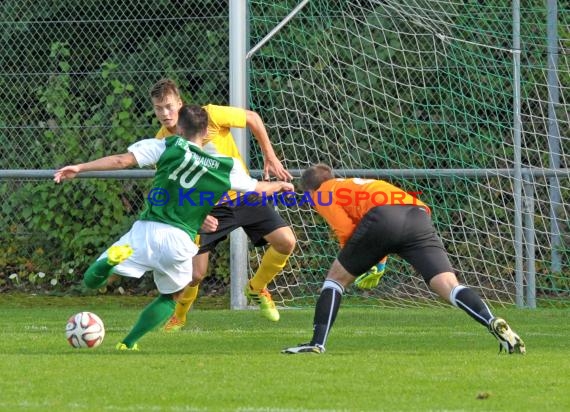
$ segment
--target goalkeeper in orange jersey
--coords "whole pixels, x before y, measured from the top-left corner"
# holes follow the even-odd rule
[[[207,271],[209,253],[235,229],[242,227],[254,246],[268,245],[256,272],[249,282],[244,292],[249,301],[259,305],[262,316],[272,321],[279,321],[279,313],[269,292],[267,286],[284,267],[296,244],[294,233],[287,222],[277,213],[272,205],[262,202],[254,206],[256,200],[249,198],[246,202],[239,201],[237,192],[229,192],[224,203],[215,206],[205,220],[199,238],[199,250],[193,261],[193,271],[192,282],[186,287],[178,301],[173,315],[164,326],[165,331],[177,331],[185,325],[187,312],[197,297],[199,286]],[[257,113],[237,107],[210,105],[203,106],[208,114],[208,133],[203,142],[204,152],[237,158],[244,164],[231,133],[230,128],[249,128],[260,147],[264,157],[264,179],[268,179],[270,174],[283,181],[289,181],[292,177],[283,166],[274,151],[263,122]],[[175,134],[179,109],[183,103],[177,86],[171,79],[162,79],[152,86],[150,94],[155,114],[162,126],[155,136],[159,140]]]
[[[397,254],[412,265],[434,292],[453,305],[463,310],[476,321],[483,325],[498,339],[500,351],[504,349],[509,353],[525,353],[525,345],[521,338],[512,330],[504,319],[494,316],[488,307],[474,291],[458,282],[444,246],[433,225],[429,207],[414,196],[385,181],[360,179],[335,179],[332,169],[325,164],[317,164],[304,171],[301,177],[301,187],[309,192],[311,204],[333,229],[339,240],[341,248],[326,277],[315,309],[313,325],[313,336],[310,342],[285,349],[281,352],[290,354],[307,353],[323,353],[328,335],[337,315],[345,288],[381,258],[390,254]]]

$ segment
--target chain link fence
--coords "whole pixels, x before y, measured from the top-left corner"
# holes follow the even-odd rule
[[[228,104],[228,10],[226,2],[213,1],[129,0],[97,1],[75,0],[28,2],[7,0],[0,4],[0,155],[1,169],[53,169],[69,164],[125,151],[128,145],[141,138],[154,136],[159,127],[152,110],[148,90],[161,77],[170,77],[177,81],[186,102]],[[76,285],[87,265],[132,224],[142,207],[149,180],[86,179],[59,186],[46,179],[0,180],[1,223],[0,238],[0,290],[14,288],[69,292],[69,285]],[[205,292],[224,290],[228,282],[227,252],[221,247],[210,268],[218,273],[210,278]],[[153,288],[145,283],[122,281],[110,289],[139,291]]]
[[[337,168],[379,171],[386,169],[511,169],[517,150],[513,142],[513,26],[511,4],[434,1],[322,1],[312,1],[248,61],[250,71],[249,104],[265,121],[277,153],[289,169],[301,169],[315,161],[327,161]],[[185,0],[63,0],[55,2],[4,0],[0,6],[0,95],[0,169],[50,169],[123,151],[136,139],[153,136],[158,128],[147,91],[162,76],[176,79],[187,102],[229,104],[228,43],[229,21],[228,2]],[[149,179],[83,179],[59,186],[46,179],[4,179],[0,181],[0,288],[71,293],[89,263],[132,224],[141,210]],[[401,179],[402,184],[423,191],[428,203],[440,207],[435,222],[465,278],[484,289],[487,298],[505,303],[513,300],[513,181],[508,173],[501,176]],[[550,168],[549,122],[555,116],[559,128],[558,169],[570,167],[569,93],[570,87],[568,4],[558,1],[558,104],[549,109],[547,13],[543,0],[521,1],[522,168]],[[551,175],[537,178],[531,185],[538,202],[532,213],[537,235],[537,264],[543,295],[565,299],[570,295],[568,175],[553,180]],[[299,296],[311,303],[337,247],[323,222],[309,212],[289,208],[281,210],[299,238],[299,248],[272,290],[280,302],[292,302]],[[248,1],[250,46],[255,45],[301,2],[295,0],[269,1]],[[202,294],[226,294],[229,281],[228,243],[217,249]],[[415,297],[415,291],[425,287],[396,262],[392,266],[403,278],[389,279],[374,299],[383,299],[402,283],[412,284],[402,295]],[[557,183],[561,192],[556,215],[560,223],[558,243],[551,243],[551,186]],[[147,293],[153,285],[124,280],[111,286],[109,292]],[[262,168],[262,156],[253,143],[249,154],[252,169]],[[550,266],[552,248],[558,252],[561,266],[553,273]],[[256,270],[260,255],[251,248],[250,271]],[[494,275],[479,282],[480,272]]]

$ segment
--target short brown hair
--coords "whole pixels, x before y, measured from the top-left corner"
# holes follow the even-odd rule
[[[183,136],[189,140],[193,141],[198,135],[204,134],[207,132],[208,118],[208,114],[201,106],[195,105],[183,105],[178,112],[179,117],[178,118],[177,126],[180,130]]]
[[[301,180],[300,185],[303,190],[314,190],[318,189],[323,182],[330,180],[334,178],[334,174],[331,167],[323,163],[319,163],[310,167],[303,172],[301,176]]]
[[[168,95],[172,94],[180,98],[180,93],[177,85],[173,80],[168,78],[164,78],[155,83],[149,90],[150,98],[153,99],[157,99],[161,101]]]

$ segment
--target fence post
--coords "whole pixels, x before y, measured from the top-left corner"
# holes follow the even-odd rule
[[[246,98],[246,25],[247,21],[246,0],[231,0],[229,4],[229,55],[230,105],[245,108],[247,103]],[[244,309],[247,303],[243,291],[248,279],[248,254],[247,237],[241,227],[231,233],[230,238],[230,260],[231,282],[231,309]],[[247,166],[248,163],[246,135],[246,129],[232,129],[232,134],[242,157]]]
[[[520,0],[513,0],[512,5],[513,47],[512,45],[513,61],[513,134],[514,156],[513,162],[514,172],[513,180],[514,198],[514,228],[515,232],[514,236],[515,262],[515,286],[516,292],[515,299],[517,307],[524,307],[524,265],[523,240],[522,203],[522,162],[521,131],[522,127],[521,120],[520,57]]]
[[[534,177],[530,174],[524,173],[523,197],[524,219],[524,236],[526,268],[525,272],[526,284],[526,306],[529,308],[536,308],[536,268],[535,261],[536,253],[534,217],[535,207]]]
[[[557,14],[557,0],[548,0],[546,4],[547,6],[547,60],[548,114],[548,136],[549,158],[549,167],[555,169],[560,168],[561,161],[560,144],[560,133],[556,111],[556,107],[559,103],[559,90],[557,70],[558,68],[558,51]],[[550,217],[551,245],[551,272],[556,273],[561,272],[562,268],[561,258],[559,250],[561,244],[559,212],[562,203],[559,177],[555,175],[549,178]]]

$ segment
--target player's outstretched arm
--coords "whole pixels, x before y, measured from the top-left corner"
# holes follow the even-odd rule
[[[255,188],[255,192],[260,193],[264,193],[268,195],[271,195],[276,192],[294,192],[294,185],[288,182],[280,181],[271,182],[265,181],[258,181]]]
[[[294,192],[294,186],[291,182],[279,181],[270,182],[268,181],[261,181],[251,178],[244,168],[240,160],[235,157],[232,169],[230,173],[230,189],[240,192],[251,192],[253,191],[259,194],[264,193],[271,196],[273,193],[280,192]]]
[[[70,166],[66,166],[58,170],[54,173],[54,180],[56,183],[60,183],[61,181],[69,179],[73,179],[80,171],[80,167],[77,165],[72,165]]]
[[[132,152],[128,152],[123,154],[104,157],[90,162],[66,166],[58,170],[54,174],[54,180],[57,184],[64,180],[73,179],[79,173],[84,172],[95,171],[118,170],[129,168],[138,164],[136,159]]]
[[[263,121],[259,115],[255,112],[250,110],[246,110],[246,123],[259,145],[262,151],[264,159],[264,163],[263,178],[268,180],[270,174],[283,181],[289,181],[292,179],[292,175],[288,172],[277,157],[273,148]]]

